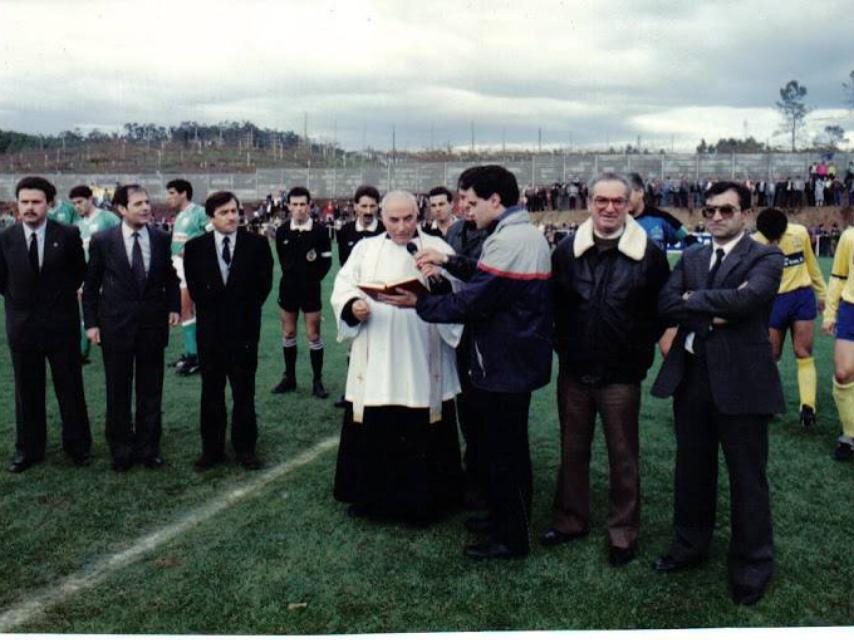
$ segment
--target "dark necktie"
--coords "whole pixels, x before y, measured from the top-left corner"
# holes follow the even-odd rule
[[[37,234],[34,231],[30,236],[30,241],[28,249],[28,255],[30,266],[35,274],[39,274],[40,270],[38,252]]]
[[[230,267],[231,259],[232,259],[230,247],[230,239],[227,235],[223,239],[222,258],[226,265]]]
[[[725,254],[724,249],[718,248],[715,252],[715,260],[707,276],[706,285],[707,290],[712,287],[715,277],[720,268]]]
[[[140,241],[140,236],[139,232],[133,232],[132,236],[134,240],[132,251],[131,271],[140,291],[144,289],[146,278],[143,256]]]

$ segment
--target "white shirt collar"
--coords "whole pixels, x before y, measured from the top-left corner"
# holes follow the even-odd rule
[[[229,234],[225,234],[215,229],[214,231],[214,235],[217,246],[221,245],[224,238],[229,237],[230,243],[232,250],[236,243],[237,231],[235,231]]]
[[[741,240],[744,235],[744,230],[739,235],[722,245],[720,245],[713,240],[713,256],[717,249],[721,248],[724,252],[724,256],[726,257],[736,244]]]
[[[139,232],[141,238],[143,237],[147,237],[148,233],[147,225],[145,225],[139,229],[135,229],[129,225],[123,220],[121,225],[123,237],[126,239],[130,238],[134,232]]]
[[[47,219],[45,216],[42,220],[38,227],[32,228],[24,222],[22,225],[25,232],[25,236],[28,240],[31,234],[34,233],[39,237],[44,235],[47,223]]]
[[[297,224],[294,219],[290,219],[290,229],[293,231],[311,231],[313,226],[313,220],[310,216],[305,222],[301,224]]]
[[[372,225],[364,226],[361,223],[361,219],[357,217],[355,223],[355,227],[356,231],[361,232],[368,231],[375,232],[378,226],[378,219],[375,215],[371,224]]]

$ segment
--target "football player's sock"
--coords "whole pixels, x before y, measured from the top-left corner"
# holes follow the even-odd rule
[[[297,355],[297,342],[296,337],[290,338],[285,337],[282,341],[284,362],[285,364],[285,377],[290,379],[295,380],[295,371]]]
[[[87,336],[85,328],[81,322],[81,337],[80,344],[81,356],[84,360],[89,357],[91,347],[91,343]]]
[[[197,356],[196,325],[196,318],[191,319],[182,323],[182,332],[184,344],[185,354],[191,356]]]
[[[854,438],[854,382],[842,384],[834,377],[832,394],[836,405],[842,427],[843,435],[849,438]]]
[[[322,375],[324,352],[324,344],[321,338],[316,341],[309,343],[311,365],[314,381],[321,380]]]
[[[816,402],[817,377],[814,357],[809,357],[796,359],[797,367],[797,377],[800,401],[800,405],[805,405],[815,410]]]

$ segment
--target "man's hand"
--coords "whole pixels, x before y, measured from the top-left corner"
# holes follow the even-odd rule
[[[170,312],[168,318],[169,326],[174,327],[178,325],[180,321],[180,313]]]
[[[371,314],[371,310],[369,305],[366,300],[359,300],[354,302],[351,308],[353,315],[361,322],[363,322],[369,318]]]
[[[414,257],[418,268],[423,270],[425,265],[431,265],[440,266],[445,264],[448,260],[448,256],[445,254],[433,248],[426,248],[416,253]]]
[[[411,308],[416,306],[418,299],[417,295],[408,290],[400,288],[396,288],[395,291],[398,292],[394,295],[382,294],[377,295],[379,300],[387,304],[401,308]]]
[[[822,330],[826,335],[830,336],[834,336],[836,323],[834,320],[826,320],[822,322]]]
[[[437,277],[437,278],[442,276],[442,269],[438,266],[430,263],[426,263],[420,267],[421,274],[427,279],[429,280],[430,278]]]
[[[100,332],[98,327],[94,327],[87,329],[86,334],[90,342],[97,345],[101,345]]]
[[[692,296],[693,292],[692,290],[686,290],[682,295],[683,302],[684,301],[686,301]]]

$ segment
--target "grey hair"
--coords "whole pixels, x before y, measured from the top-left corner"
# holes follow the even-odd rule
[[[588,185],[588,190],[590,194],[592,194],[596,185],[601,182],[619,182],[623,184],[625,188],[627,198],[630,197],[632,190],[632,186],[628,179],[622,175],[614,172],[602,172],[591,180]]]
[[[381,200],[380,207],[381,211],[384,211],[391,202],[397,200],[404,200],[409,204],[413,212],[417,213],[419,211],[418,204],[414,195],[408,191],[398,190],[387,192],[387,194]]]

